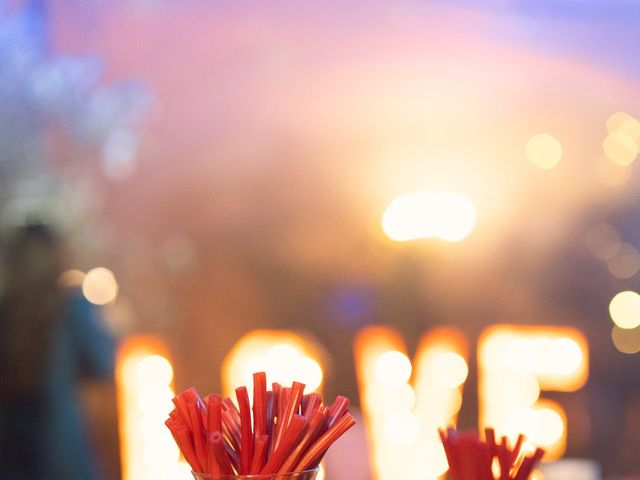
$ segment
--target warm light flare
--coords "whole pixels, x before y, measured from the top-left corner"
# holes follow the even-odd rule
[[[281,330],[256,330],[244,335],[234,346],[225,358],[222,368],[223,391],[225,396],[233,396],[234,389],[241,385],[246,385],[252,395],[253,373],[260,371],[266,371],[268,383],[277,382],[288,387],[295,380],[306,384],[305,392],[320,391],[323,381],[323,370],[321,365],[320,350],[316,342],[289,331]]]
[[[402,195],[391,202],[384,212],[382,219],[382,227],[386,235],[394,241],[405,241],[423,238],[437,238],[451,242],[460,241],[470,233],[475,224],[476,218],[476,208],[469,198],[455,192],[443,191],[439,192],[421,192]]]
[[[164,422],[173,408],[172,399],[174,395],[173,386],[173,368],[167,357],[164,344],[155,338],[141,336],[130,338],[123,343],[118,352],[116,367],[116,389],[117,393],[122,474],[123,480],[137,480],[141,478],[150,478],[188,480],[190,471],[179,458],[179,450]]]

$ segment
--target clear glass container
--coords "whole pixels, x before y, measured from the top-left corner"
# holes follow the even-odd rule
[[[309,470],[297,472],[260,475],[239,475],[217,474],[208,474],[192,472],[195,479],[198,480],[314,480],[319,472],[319,467]]]

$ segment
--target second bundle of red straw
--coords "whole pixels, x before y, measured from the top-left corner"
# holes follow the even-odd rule
[[[507,437],[502,436],[499,443],[496,441],[494,429],[490,428],[485,429],[485,441],[481,440],[475,431],[459,432],[450,427],[446,432],[440,430],[440,435],[445,451],[449,465],[449,476],[454,480],[526,480],[530,478],[536,465],[542,458],[545,450],[538,448],[530,455],[526,455],[522,450],[525,439],[523,435],[519,435],[513,447],[509,446]]]

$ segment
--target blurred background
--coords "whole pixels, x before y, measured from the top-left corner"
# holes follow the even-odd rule
[[[251,370],[269,368],[271,380],[296,374],[331,399],[340,392],[350,397],[361,422],[327,461],[327,479],[435,478],[446,470],[432,436],[437,426],[455,422],[463,429],[492,425],[510,437],[521,430],[554,453],[549,458],[590,459],[568,467],[612,479],[640,476],[640,462],[634,447],[640,439],[640,195],[637,157],[640,146],[640,4],[634,0],[403,1],[243,2],[192,0],[0,0],[0,226],[2,234],[3,292],[10,291],[11,237],[24,225],[45,225],[61,239],[64,260],[59,284],[76,291],[96,318],[98,335],[114,338],[115,375],[74,376],[96,463],[108,479],[161,478],[156,470],[179,469],[165,478],[188,478],[170,445],[156,442],[152,423],[162,426],[171,392],[194,386],[204,395],[244,384]],[[144,411],[157,413],[157,421],[143,422]]]

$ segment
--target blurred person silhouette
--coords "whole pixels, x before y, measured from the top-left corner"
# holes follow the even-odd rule
[[[88,427],[84,420],[76,388],[80,380],[87,377],[108,379],[113,375],[115,346],[113,339],[102,326],[99,310],[85,299],[78,288],[64,287],[59,280],[63,265],[62,244],[48,225],[32,224],[17,229],[3,248],[2,281],[0,285],[0,478],[4,480],[92,480],[102,478],[93,458],[88,439]]]

